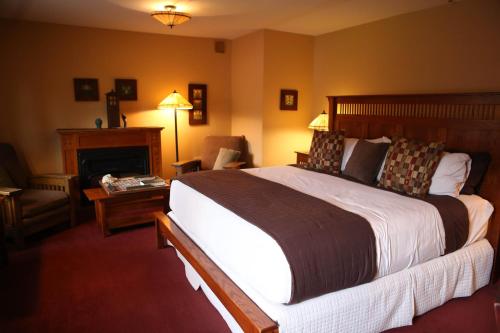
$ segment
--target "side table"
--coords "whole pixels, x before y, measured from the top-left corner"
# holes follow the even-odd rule
[[[169,202],[170,186],[153,188],[137,192],[123,193],[112,195],[107,194],[102,188],[97,188],[85,189],[84,192],[88,199],[95,202],[96,220],[105,237],[111,234],[111,229],[154,222],[155,220],[153,213],[157,211],[169,212]]]
[[[309,152],[295,151],[296,155],[296,164],[299,165],[303,165],[307,164],[309,155]]]

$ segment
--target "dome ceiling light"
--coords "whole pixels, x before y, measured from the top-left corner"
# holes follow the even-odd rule
[[[176,11],[176,6],[172,5],[166,5],[164,11],[155,11],[151,13],[151,16],[159,21],[163,24],[168,26],[172,28],[177,25],[179,25],[188,21],[191,19],[190,15],[186,13]]]

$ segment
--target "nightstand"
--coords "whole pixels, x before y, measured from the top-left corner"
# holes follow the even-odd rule
[[[296,164],[300,166],[306,165],[308,161],[309,153],[307,152],[295,151],[296,155]]]

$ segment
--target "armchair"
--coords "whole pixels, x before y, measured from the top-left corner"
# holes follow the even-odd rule
[[[0,209],[6,236],[12,237],[18,247],[23,248],[25,237],[57,224],[68,221],[72,227],[76,222],[76,208],[78,196],[76,177],[68,175],[56,174],[29,176],[23,169],[18,161],[16,153],[10,144],[0,143]]]
[[[202,148],[202,153],[200,158],[173,163],[172,165],[176,170],[176,175],[203,170],[210,170],[214,167],[220,148],[225,148],[240,151],[240,156],[238,161],[228,163],[223,166],[224,169],[239,169],[247,165],[248,153],[247,141],[244,136],[207,136],[204,140]]]

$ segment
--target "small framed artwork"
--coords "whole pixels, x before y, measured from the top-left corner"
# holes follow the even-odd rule
[[[193,106],[193,110],[189,110],[189,125],[198,125],[207,124],[207,84],[188,84],[188,98],[190,102]]]
[[[128,101],[137,100],[137,80],[133,79],[115,79],[115,90],[118,94],[119,99],[122,101]]]
[[[296,111],[298,108],[298,90],[281,89],[280,94],[280,110],[287,110]]]
[[[92,78],[74,78],[74,89],[75,101],[99,101],[98,79]]]

